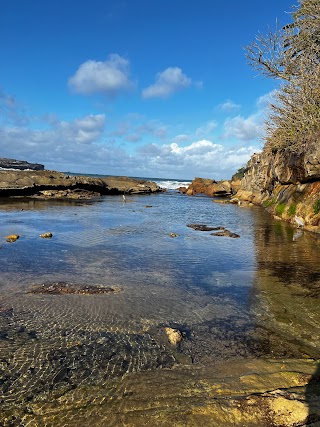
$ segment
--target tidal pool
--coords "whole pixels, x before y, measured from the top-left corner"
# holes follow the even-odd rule
[[[212,378],[225,378],[227,372],[248,368],[249,361],[319,359],[320,325],[318,320],[320,287],[319,237],[274,220],[262,208],[215,204],[208,197],[187,197],[174,192],[147,196],[128,196],[126,202],[119,196],[107,196],[96,202],[71,203],[18,200],[0,203],[1,228],[0,233],[0,399],[1,405],[0,426],[55,426],[180,425],[202,425],[203,420],[180,409],[182,404],[199,408],[208,396],[213,396],[214,387]],[[82,292],[29,292],[42,284],[46,290],[58,283],[78,289],[84,288],[113,289],[117,292],[94,293]],[[225,228],[241,236],[237,239],[221,236],[212,236],[210,232],[194,230],[186,225],[195,223]],[[170,344],[164,331],[165,326],[177,329],[183,333],[183,340],[176,346]],[[5,236],[18,233],[20,237],[15,243],[6,243]],[[40,239],[39,234],[52,232],[52,239]],[[230,397],[237,387],[230,385]],[[205,425],[221,425],[211,417],[213,424]]]

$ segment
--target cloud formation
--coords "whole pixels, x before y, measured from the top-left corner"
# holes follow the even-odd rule
[[[201,138],[208,137],[217,127],[217,122],[213,120],[211,120],[202,126],[198,128],[197,127],[196,134],[197,138]]]
[[[231,112],[237,110],[241,107],[239,104],[237,104],[231,100],[228,100],[223,103],[218,105],[218,109],[224,112]]]
[[[253,146],[244,146],[235,148],[225,148],[222,144],[217,144],[209,140],[200,140],[193,142],[186,146],[181,146],[176,143],[166,144],[159,146],[152,144],[148,144],[140,148],[138,154],[144,158],[144,167],[153,171],[153,175],[183,178],[192,178],[196,176],[209,177],[217,179],[229,178],[242,166],[246,163],[252,154],[259,149]]]
[[[246,118],[240,115],[232,118],[227,118],[224,123],[224,138],[236,138],[245,141],[249,141],[257,138],[261,135],[262,131],[263,118],[261,114],[257,113],[250,116]]]
[[[160,122],[156,120],[148,120],[143,116],[129,116],[125,120],[118,123],[116,130],[111,133],[110,136],[115,137],[119,137],[128,142],[137,142],[141,141],[145,137],[153,137],[157,138],[162,139],[167,137],[167,127]]]
[[[181,68],[175,67],[169,67],[156,75],[155,83],[149,86],[142,91],[142,97],[146,99],[151,98],[166,98],[179,91],[187,88],[191,86],[192,82],[191,78],[187,77],[182,71]]]
[[[99,61],[89,60],[80,65],[80,66],[74,75],[68,80],[69,87],[76,93],[84,95],[102,94],[108,96],[113,97],[122,92],[128,91],[133,86],[129,78],[129,61],[117,54],[111,54],[105,62]]]
[[[0,127],[0,150],[3,156],[14,157],[18,159],[25,158],[31,161],[37,161],[41,163],[48,161],[54,163],[55,161],[60,162],[65,162],[71,159],[76,162],[85,163],[87,158],[91,157],[92,148],[90,144],[99,140],[104,130],[105,122],[105,117],[102,113],[98,115],[88,115],[69,122],[65,121],[55,121],[46,129],[32,129],[21,126],[8,126]],[[80,154],[85,153],[85,158]]]

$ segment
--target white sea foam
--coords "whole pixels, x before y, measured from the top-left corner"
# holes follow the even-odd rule
[[[180,187],[188,187],[191,183],[191,181],[187,181],[169,180],[154,180],[161,188],[169,190],[175,190],[179,188]]]

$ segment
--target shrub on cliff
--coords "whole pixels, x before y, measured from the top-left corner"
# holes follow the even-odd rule
[[[277,28],[273,31],[269,31],[267,35],[259,35],[247,48],[247,57],[251,65],[262,74],[268,77],[282,80],[282,84],[276,93],[273,101],[270,106],[270,111],[265,123],[266,129],[264,150],[274,152],[285,149],[295,151],[303,152],[309,144],[319,138],[320,134],[320,7],[319,0],[299,0],[299,6],[294,8],[292,15],[292,22],[282,28]]]

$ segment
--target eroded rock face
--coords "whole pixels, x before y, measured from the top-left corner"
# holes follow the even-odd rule
[[[295,216],[297,215],[303,218],[305,224],[305,228],[314,231],[320,231],[320,148],[315,144],[309,147],[304,153],[294,153],[289,151],[277,152],[276,154],[266,153],[254,154],[247,164],[247,168],[236,196],[239,200],[262,205],[266,207],[272,214],[278,218],[286,220],[296,225]]]
[[[70,198],[82,198],[89,193],[84,194],[84,190],[95,193],[94,196],[108,194],[140,194],[157,192],[161,189],[156,183],[147,181],[124,177],[117,177],[95,178],[84,176],[71,176],[63,173],[52,171],[28,171],[0,170],[0,197],[25,196],[36,196],[46,198],[59,198],[63,197]],[[66,189],[69,193],[62,194]]]

